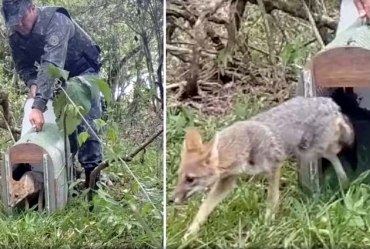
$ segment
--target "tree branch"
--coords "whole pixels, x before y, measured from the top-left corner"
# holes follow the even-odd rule
[[[163,130],[163,128],[160,130],[151,137],[146,141],[142,143],[139,147],[127,156],[121,157],[120,159],[126,162],[128,162],[132,161],[135,156],[144,149],[151,143],[160,135],[162,134]],[[111,160],[107,160],[98,165],[91,173],[90,178],[89,186],[90,190],[92,190],[97,176],[102,170],[108,167],[112,163],[117,162],[115,161],[117,160],[113,159]],[[91,201],[92,199],[92,193],[93,192],[89,191],[88,200]]]
[[[325,46],[324,42],[318,29],[315,23],[315,21],[309,8],[304,0],[301,0],[302,4],[303,5],[309,19],[309,21],[311,24],[315,35],[317,40],[320,44],[321,48],[324,48]]]
[[[309,21],[309,18],[305,9],[301,7],[301,4],[296,3],[286,2],[282,0],[263,0],[265,7],[267,13],[270,13],[274,10],[279,10],[291,15],[292,16],[300,18],[304,20]],[[312,12],[312,16],[317,26],[321,27],[324,26],[333,30],[337,29],[337,21],[330,17],[325,15],[320,15]],[[243,0],[253,4],[258,5],[258,0]]]
[[[11,134],[13,138],[13,140],[15,140],[16,134],[20,134],[21,133],[21,129],[12,125],[11,118],[12,115],[11,112],[8,97],[8,93],[4,92],[0,92],[0,106],[1,106],[3,110],[2,112],[4,120],[0,122],[0,128],[2,128],[8,130]]]
[[[188,12],[185,10],[183,10],[176,6],[169,4],[166,9],[166,14],[167,18],[172,16],[178,18],[183,18],[187,20],[193,26],[198,18],[199,18],[199,15],[195,14],[195,13],[192,15]],[[217,17],[212,16],[208,16],[208,21],[214,22],[214,23],[223,25],[228,24],[228,21],[226,19],[222,19]]]
[[[264,25],[266,33],[266,38],[268,46],[269,52],[269,59],[270,63],[273,67],[274,74],[275,80],[278,80],[278,76],[276,70],[276,63],[275,52],[273,36],[271,29],[271,25],[263,0],[257,0],[258,4],[262,14],[262,16],[264,20]]]

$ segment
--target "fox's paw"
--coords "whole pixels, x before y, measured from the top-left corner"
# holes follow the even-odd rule
[[[274,213],[271,209],[267,209],[265,215],[265,222],[267,223],[275,220],[275,211]]]
[[[194,234],[188,232],[183,236],[182,240],[182,244],[183,243],[187,242],[189,238],[193,236]]]
[[[184,243],[188,241],[188,238],[190,234],[186,233],[181,240],[182,243]]]
[[[341,184],[343,189],[348,189],[350,185],[349,179],[346,177],[342,177],[344,178],[340,179],[340,184]]]
[[[199,230],[199,225],[192,225],[192,227],[191,225],[185,234],[182,239],[182,242],[186,242],[189,238],[190,237],[194,236],[195,235],[196,235]]]

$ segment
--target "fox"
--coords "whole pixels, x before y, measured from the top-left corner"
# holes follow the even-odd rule
[[[8,180],[10,184],[10,195],[9,206],[13,208],[14,207],[23,200],[25,199],[25,209],[29,211],[30,201],[33,197],[38,196],[38,211],[42,211],[43,207],[44,195],[44,179],[43,172],[35,171],[28,171],[24,173],[19,181],[14,180],[11,176],[8,176]]]
[[[264,174],[268,181],[268,191],[266,203],[265,219],[274,218],[278,207],[281,170],[284,160],[290,157],[297,159],[310,161],[323,157],[327,158],[333,165],[340,182],[348,185],[348,178],[337,155],[344,148],[351,147],[354,141],[354,130],[350,121],[341,111],[340,107],[329,97],[302,97],[298,96],[290,99],[280,104],[243,121],[236,121],[231,125],[217,132],[210,141],[203,141],[202,136],[197,128],[188,128],[185,134],[178,173],[177,184],[169,199],[169,203],[182,204],[187,201],[197,192],[208,192],[207,196],[201,204],[197,213],[182,240],[187,240],[189,236],[195,235],[211,213],[217,206],[233,189],[238,176]]]
[[[332,164],[337,175],[344,187],[348,185],[348,178],[337,155],[343,150],[352,148],[355,144],[355,134],[353,125],[347,115],[343,113],[342,108],[330,97],[309,97],[297,96],[251,118],[253,120],[262,122],[270,128],[274,133],[279,135],[284,142],[286,151],[291,158],[298,159],[302,162],[309,162],[321,158],[325,158]]]

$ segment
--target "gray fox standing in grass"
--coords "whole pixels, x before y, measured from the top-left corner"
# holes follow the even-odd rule
[[[30,199],[38,195],[38,210],[41,211],[43,207],[44,193],[44,180],[43,173],[38,171],[26,171],[23,175],[19,181],[14,180],[10,175],[8,178],[10,185],[10,195],[9,206],[13,208],[15,206],[25,198],[25,209],[27,210],[29,209]]]
[[[265,218],[273,218],[277,208],[279,197],[280,170],[284,160],[290,157],[298,158],[309,161],[318,159],[322,157],[326,158],[332,163],[339,178],[343,184],[348,184],[348,178],[337,155],[344,147],[353,145],[354,139],[354,132],[353,127],[346,116],[342,114],[340,108],[331,98],[321,97],[296,97],[257,115],[246,121],[239,121],[216,133],[212,140],[208,142],[204,142],[199,132],[195,129],[190,129],[186,132],[179,170],[178,183],[169,201],[179,204],[184,202],[197,192],[209,187],[211,188],[207,197],[201,205],[193,221],[183,239],[187,239],[189,235],[196,234],[209,215],[214,209],[228,194],[233,189],[237,175],[244,174],[254,175],[262,173],[266,175],[269,183]]]

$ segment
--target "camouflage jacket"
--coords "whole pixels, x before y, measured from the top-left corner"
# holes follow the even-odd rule
[[[29,88],[36,83],[37,89],[35,99],[32,108],[36,108],[45,112],[47,101],[53,97],[53,89],[54,83],[49,76],[47,68],[51,65],[59,67],[69,71],[71,77],[78,75],[89,69],[98,72],[101,66],[100,57],[100,49],[91,38],[70,16],[67,10],[61,7],[39,7],[37,10],[38,18],[30,34],[26,37],[11,29],[9,33],[9,42],[16,69],[22,79]],[[38,62],[39,68],[35,67]]]

